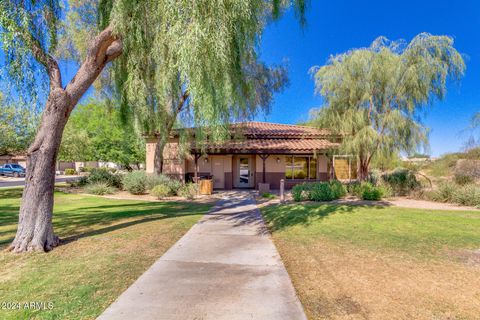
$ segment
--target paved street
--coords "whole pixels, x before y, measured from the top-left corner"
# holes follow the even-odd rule
[[[23,186],[25,183],[25,178],[16,178],[10,177],[0,176],[0,188],[7,187]],[[55,180],[56,183],[65,182],[71,181],[79,178],[79,176],[57,176]]]

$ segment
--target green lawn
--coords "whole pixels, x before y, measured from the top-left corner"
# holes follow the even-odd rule
[[[262,212],[309,317],[313,319],[465,319],[476,319],[480,313],[480,211],[441,211],[410,209],[394,207],[351,206],[320,204],[289,204],[263,207]]]
[[[41,311],[22,310],[12,311],[0,310],[0,319],[94,319],[158,258],[190,228],[211,206],[206,204],[163,202],[149,202],[107,199],[99,197],[61,193],[57,192],[55,196],[54,219],[54,230],[64,240],[63,244],[48,254],[33,253],[19,255],[0,251],[0,302],[53,302],[53,309]],[[21,189],[0,189],[0,249],[4,249],[12,240],[15,234],[21,193]]]

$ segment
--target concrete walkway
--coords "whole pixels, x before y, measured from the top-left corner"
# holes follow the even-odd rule
[[[255,203],[247,192],[233,192],[224,196],[212,211],[201,219],[193,228],[158,260],[97,319],[129,319],[226,319],[230,320],[259,319],[265,320],[270,319],[306,319],[303,309],[296,295],[288,275],[277,251],[269,236]]]

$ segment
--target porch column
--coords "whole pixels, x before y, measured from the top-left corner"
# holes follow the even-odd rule
[[[262,154],[258,156],[262,159],[263,163],[262,179],[262,183],[265,183],[266,181],[266,160],[269,156],[269,154]]]
[[[201,154],[197,153],[195,153],[194,156],[194,182],[197,183],[198,183],[198,160],[201,156]]]

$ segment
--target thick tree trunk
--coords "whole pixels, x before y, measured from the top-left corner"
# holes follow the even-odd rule
[[[163,173],[163,167],[164,161],[163,152],[167,142],[167,139],[166,139],[161,136],[157,139],[157,141],[154,159],[154,170],[157,175],[159,175]]]
[[[359,161],[358,172],[358,179],[361,181],[365,181],[368,179],[369,173],[369,162],[365,159],[361,159],[361,157]]]
[[[19,216],[19,222],[16,237],[8,249],[15,252],[32,251],[49,251],[59,244],[59,238],[54,234],[52,225],[53,197],[55,178],[55,164],[62,137],[63,131],[69,115],[70,105],[69,97],[63,89],[56,89],[49,96],[42,118],[41,126],[34,142],[27,153],[26,183],[22,198],[22,203]]]
[[[19,221],[16,236],[8,250],[15,252],[36,251],[49,251],[59,244],[59,238],[54,234],[52,222],[54,185],[55,181],[55,166],[64,128],[71,112],[79,100],[93,83],[107,63],[119,56],[122,51],[122,44],[120,39],[113,35],[112,29],[108,27],[100,33],[90,44],[86,58],[75,76],[65,88],[62,87],[61,73],[56,61],[33,42],[32,52],[37,60],[46,67],[50,80],[50,92],[42,118],[40,126],[33,143],[27,153],[27,163],[25,184],[19,216]]]

